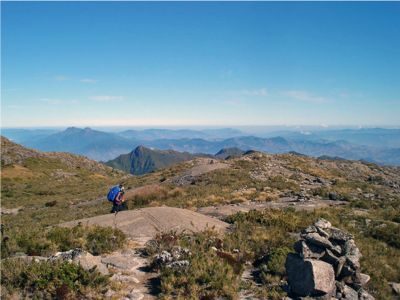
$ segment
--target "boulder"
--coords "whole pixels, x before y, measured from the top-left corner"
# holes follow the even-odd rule
[[[324,256],[325,252],[324,248],[319,247],[311,244],[309,245],[304,241],[298,240],[294,245],[294,249],[300,256],[301,257],[305,259],[308,258],[320,258]]]
[[[340,299],[351,300],[358,300],[358,295],[357,291],[356,291],[350,287],[346,285],[345,285],[342,292],[342,298]]]
[[[331,228],[332,226],[330,222],[322,218],[321,218],[314,224],[316,228],[324,229]]]
[[[330,239],[339,244],[343,244],[349,240],[354,238],[353,237],[352,235],[341,230],[337,228],[333,227],[326,229],[330,236]]]
[[[80,264],[82,268],[86,270],[90,270],[94,268],[99,272],[104,275],[110,274],[107,268],[101,261],[101,256],[94,256],[88,252],[78,248],[63,252],[59,252],[48,259],[51,260],[62,260],[72,262],[78,264]]]
[[[291,292],[299,296],[312,296],[333,295],[335,291],[335,278],[334,271],[331,265],[322,261],[311,259],[302,259],[297,255],[293,254],[289,254],[285,264],[288,277],[288,282],[291,288]]]
[[[361,300],[374,300],[376,299],[365,290],[364,289],[360,289],[358,293],[358,299]]]
[[[332,248],[333,246],[331,242],[326,238],[323,237],[317,233],[308,233],[302,237],[304,237],[304,238],[307,242],[308,243],[318,246],[326,248]]]
[[[400,283],[391,282],[390,285],[391,286],[394,293],[398,295],[400,295]]]

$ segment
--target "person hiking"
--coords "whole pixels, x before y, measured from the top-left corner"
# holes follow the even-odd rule
[[[123,210],[127,210],[127,209],[125,201],[125,190],[123,184],[119,184],[118,186],[115,186],[111,188],[107,196],[108,200],[112,202],[113,204],[111,211],[111,213],[118,213],[118,212]]]

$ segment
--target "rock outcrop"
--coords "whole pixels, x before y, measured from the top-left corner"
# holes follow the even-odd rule
[[[308,227],[300,233],[300,238],[294,245],[295,252],[288,255],[285,266],[288,277],[288,281],[290,293],[295,296],[308,297],[321,297],[329,299],[349,299],[353,300],[364,299],[374,299],[363,287],[367,284],[370,278],[369,276],[360,272],[360,259],[362,255],[356,245],[352,235],[332,226],[330,222],[320,218],[314,225]]]
[[[59,252],[48,259],[53,260],[61,260],[70,262],[81,265],[83,269],[88,270],[95,269],[99,272],[104,275],[108,275],[109,272],[106,266],[102,262],[100,256],[94,256],[88,252],[78,248],[63,252]]]

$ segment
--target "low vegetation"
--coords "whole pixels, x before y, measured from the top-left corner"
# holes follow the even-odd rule
[[[2,298],[6,299],[10,298],[14,295],[21,298],[46,299],[77,299],[91,295],[100,298],[100,292],[107,288],[108,280],[108,276],[104,276],[94,270],[85,270],[79,265],[67,262],[57,261],[36,261],[30,262],[24,259],[18,258],[2,260],[2,274],[1,278],[2,292]]]
[[[126,239],[125,235],[121,230],[108,227],[97,227],[76,226],[72,228],[57,227],[46,230],[25,230],[16,235],[12,236],[7,235],[7,230],[3,231],[1,248],[2,252],[2,258],[9,257],[19,253],[24,253],[31,256],[47,256],[53,254],[58,251],[65,251],[76,248],[81,248],[95,255],[111,252],[122,247]]]
[[[321,217],[329,220],[336,226],[353,234],[357,244],[363,255],[361,265],[364,272],[371,275],[371,281],[367,287],[377,299],[391,299],[392,293],[388,283],[400,280],[400,248],[395,244],[391,244],[392,239],[383,243],[381,237],[377,238],[376,233],[370,231],[367,217],[355,216],[350,208],[337,209],[331,208],[309,212],[290,209],[280,210],[251,211],[247,213],[241,213],[228,217],[227,221],[233,225],[232,230],[222,237],[211,231],[194,234],[178,234],[172,233],[160,235],[148,244],[146,250],[148,255],[154,258],[156,254],[165,251],[172,252],[178,247],[186,248],[194,255],[188,256],[189,266],[185,270],[166,267],[160,268],[160,280],[161,298],[167,299],[173,297],[185,299],[193,295],[193,299],[222,297],[233,299],[240,292],[270,299],[280,299],[285,296],[284,287],[286,277],[284,264],[287,254],[293,251],[292,246],[295,240],[294,235]],[[253,280],[242,280],[241,276],[246,268],[252,273]],[[388,236],[400,236],[391,228],[382,226],[389,229]]]

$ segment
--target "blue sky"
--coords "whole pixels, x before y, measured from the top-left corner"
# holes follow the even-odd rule
[[[178,2],[172,3],[150,2],[3,2],[1,3],[2,47],[1,111],[3,127],[53,126],[105,126],[109,125],[178,126],[208,125],[213,126],[270,125],[400,125],[400,3],[322,2]]]

